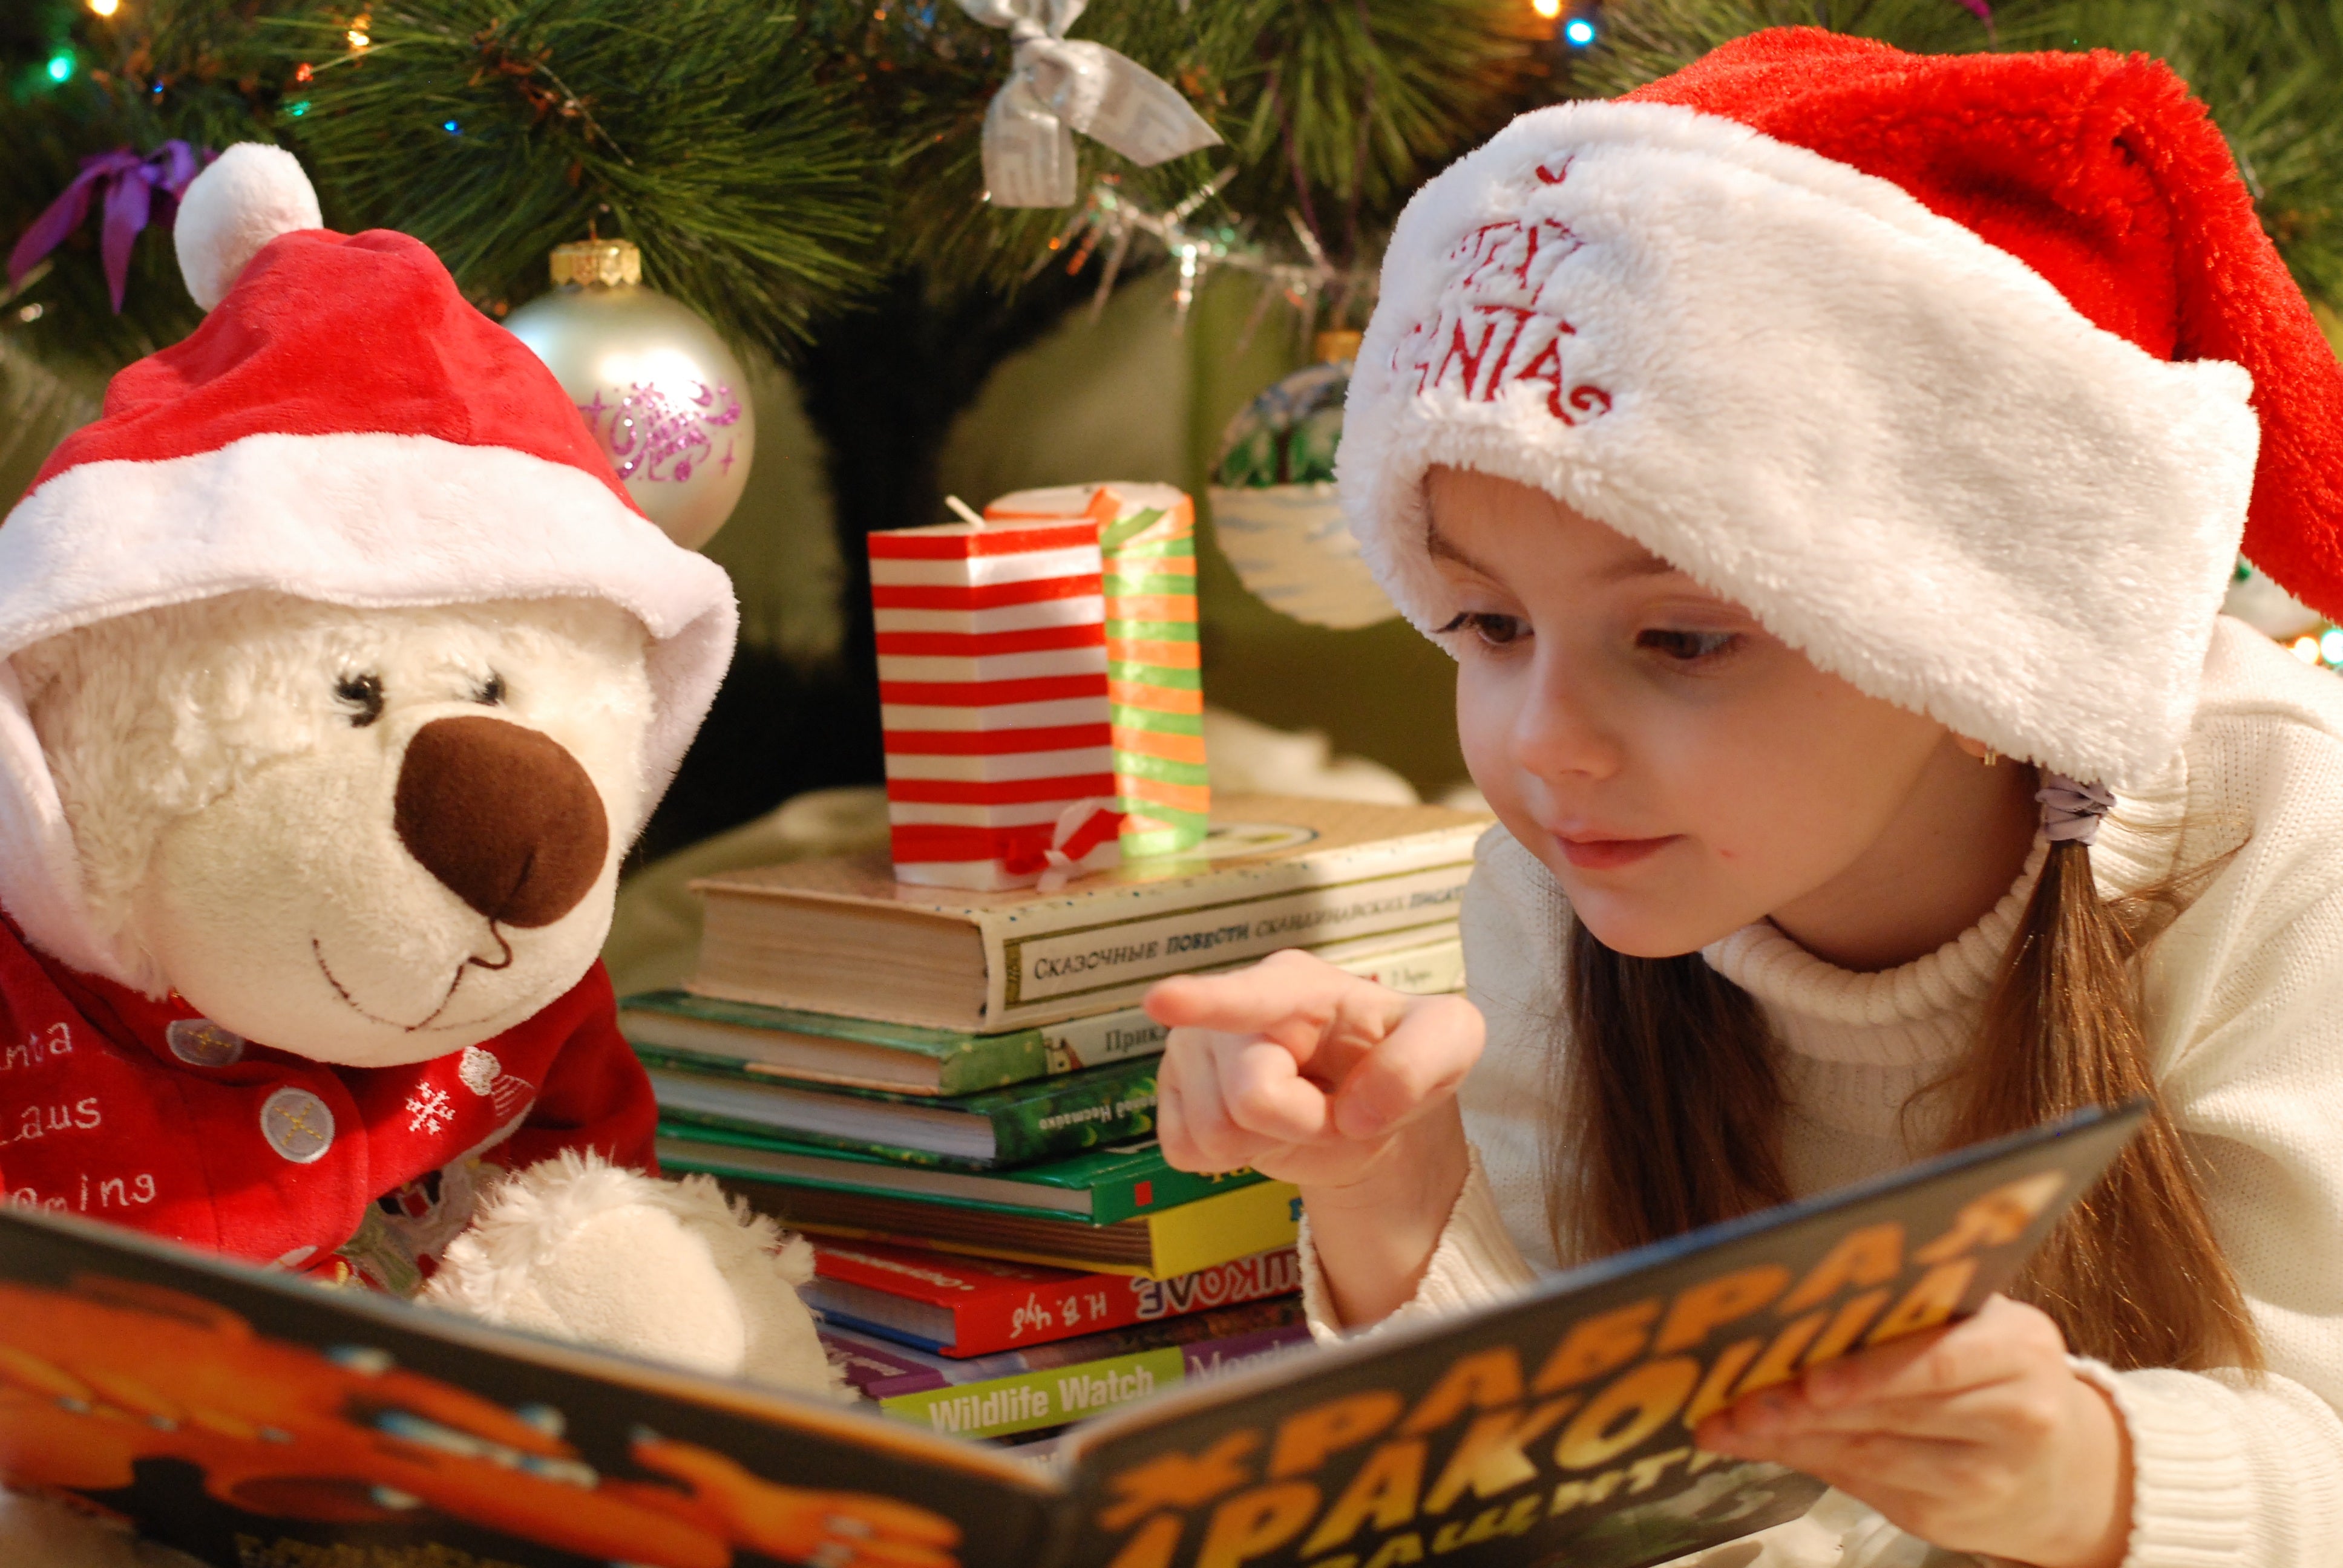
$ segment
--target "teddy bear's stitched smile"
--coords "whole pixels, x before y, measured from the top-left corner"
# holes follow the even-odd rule
[[[493,964],[470,956],[458,965],[447,989],[437,1006],[419,1022],[406,1025],[376,1015],[360,1006],[332,971],[324,956],[320,940],[313,934],[311,943],[315,962],[338,998],[355,1012],[373,1022],[413,1033],[429,1029],[451,1003],[468,970],[476,967],[498,971],[510,966],[514,957],[510,942],[492,921],[489,930],[502,949],[502,958]],[[478,1020],[437,1026],[442,1029],[468,1028]]]

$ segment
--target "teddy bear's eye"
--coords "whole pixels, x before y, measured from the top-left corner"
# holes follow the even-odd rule
[[[478,704],[492,706],[502,704],[508,692],[502,675],[492,671],[484,682],[476,688],[472,699]]]
[[[353,728],[366,728],[381,717],[385,701],[383,684],[379,676],[371,672],[343,676],[337,683],[335,689],[336,699],[350,709],[350,722]]]

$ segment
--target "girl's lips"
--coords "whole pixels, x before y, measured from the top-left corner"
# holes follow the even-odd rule
[[[1575,869],[1598,870],[1620,868],[1643,860],[1679,839],[1681,834],[1644,839],[1572,838],[1557,834],[1555,839],[1568,860]]]

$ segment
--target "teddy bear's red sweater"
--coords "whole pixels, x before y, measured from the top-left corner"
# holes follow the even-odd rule
[[[611,983],[598,962],[567,993],[524,1023],[479,1046],[413,1065],[377,1069],[336,1068],[239,1038],[204,1019],[176,994],[159,1002],[109,980],[71,970],[28,948],[13,924],[0,919],[0,1189],[10,1204],[100,1219],[246,1259],[404,1292],[413,1288],[469,1218],[473,1195],[487,1165],[518,1169],[566,1150],[593,1150],[617,1164],[651,1171],[656,1111],[647,1076],[617,1030]]]

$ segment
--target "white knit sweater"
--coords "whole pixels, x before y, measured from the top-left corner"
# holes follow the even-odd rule
[[[2149,951],[2144,973],[2149,1050],[2168,1106],[2201,1171],[2215,1230],[2253,1312],[2270,1370],[2258,1382],[2240,1372],[2115,1372],[2078,1361],[2077,1369],[2109,1389],[2129,1428],[2135,1458],[2134,1533],[2126,1568],[2334,1568],[2343,1554],[2343,679],[2307,668],[2239,623],[2223,621],[2208,655],[2199,709],[2184,755],[2154,787],[2119,798],[2091,855],[2101,890],[2117,893],[2235,852]],[[1893,970],[1862,975],[1831,967],[1762,922],[1724,939],[1703,956],[1761,1001],[1781,1044],[1788,1097],[1784,1151],[1793,1187],[1804,1194],[1891,1169],[1929,1151],[1935,1130],[1901,1113],[1906,1098],[1954,1062],[1978,1026],[1985,997],[2043,859],[2039,843],[2019,882],[1980,923],[1941,950]],[[1460,1094],[1477,1159],[1422,1286],[1402,1318],[1496,1301],[1555,1266],[1543,1191],[1554,1057],[1571,1049],[1557,1022],[1568,910],[1550,873],[1500,828],[1483,837],[1463,911],[1470,992],[1488,1020],[1488,1050]],[[1841,1553],[1837,1525],[1827,1542],[1792,1528],[1764,1561],[1839,1563],[1876,1551]],[[1334,1333],[1310,1259],[1313,1326]]]

